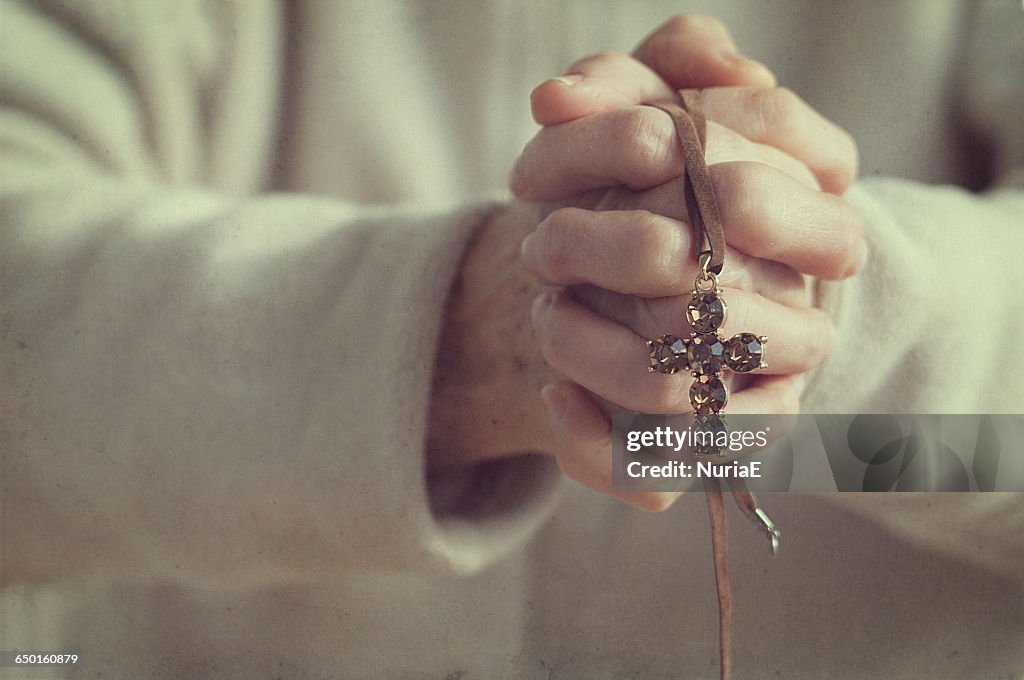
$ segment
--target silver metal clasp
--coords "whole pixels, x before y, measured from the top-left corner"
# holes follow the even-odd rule
[[[770,543],[770,552],[773,557],[777,555],[780,543],[781,532],[774,523],[760,507],[754,508],[754,513],[751,519],[761,527],[769,537]]]

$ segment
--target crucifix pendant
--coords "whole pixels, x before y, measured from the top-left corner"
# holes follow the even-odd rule
[[[725,367],[739,374],[766,368],[765,351],[767,337],[744,332],[725,340],[719,330],[726,320],[727,306],[719,291],[716,274],[707,270],[707,257],[701,257],[701,270],[696,279],[687,308],[687,319],[691,328],[690,338],[682,339],[672,335],[664,335],[647,343],[650,353],[649,371],[670,374],[688,371],[695,380],[689,392],[691,406],[697,415],[717,414],[723,411],[728,402],[728,389],[722,379]]]
[[[647,342],[650,355],[649,371],[670,374],[688,371],[695,380],[689,391],[690,403],[695,413],[694,419],[698,428],[725,429],[724,418],[719,416],[729,399],[728,389],[722,379],[725,367],[739,374],[767,367],[765,351],[767,337],[742,332],[726,340],[720,330],[726,319],[727,306],[720,294],[716,277],[724,264],[725,236],[709,172],[704,159],[707,126],[695,92],[682,90],[679,101],[656,102],[651,105],[668,113],[676,127],[684,162],[684,189],[694,234],[694,246],[699,268],[687,310],[690,333],[688,338],[665,335]],[[728,575],[727,533],[722,488],[718,478],[706,477],[703,481],[709,511],[719,608],[720,678],[729,680],[731,673],[731,636],[732,598]],[[733,496],[741,510],[761,527],[770,538],[772,554],[776,554],[780,532],[763,511],[740,477],[729,481]],[[699,454],[724,453],[718,446],[694,449]]]

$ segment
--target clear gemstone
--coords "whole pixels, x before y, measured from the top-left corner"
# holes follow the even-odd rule
[[[706,333],[716,331],[724,322],[726,314],[726,303],[714,293],[697,293],[688,304],[687,311],[687,317],[695,333]]]
[[[716,374],[722,370],[722,364],[726,349],[721,339],[714,333],[698,334],[693,337],[687,348],[687,358],[690,369],[700,375]]]
[[[689,393],[691,405],[696,413],[702,415],[720,412],[725,406],[728,400],[728,392],[723,382],[715,376],[703,375],[691,385]]]
[[[653,371],[666,374],[672,374],[682,371],[687,370],[688,366],[686,356],[686,344],[684,340],[671,335],[664,335],[650,342],[650,366]]]
[[[758,337],[750,333],[742,333],[734,336],[728,341],[724,359],[729,368],[736,372],[748,372],[759,368],[761,364],[764,350],[763,344]]]

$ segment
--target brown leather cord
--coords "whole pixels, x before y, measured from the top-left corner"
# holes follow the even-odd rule
[[[715,195],[705,158],[707,126],[696,91],[682,90],[679,101],[659,101],[651,105],[668,113],[674,123],[684,160],[684,189],[688,213],[694,232],[695,247],[698,263],[704,256],[708,257],[707,272],[721,274],[725,251],[725,238]],[[721,482],[714,478],[703,478],[709,516],[719,612],[720,672],[721,680],[729,680],[731,673],[731,642],[732,598],[728,572],[728,534],[724,499]],[[731,479],[729,483],[734,501],[745,515],[760,526],[770,536],[773,555],[777,549],[779,533],[769,518],[760,509],[753,495],[741,479]]]
[[[729,680],[731,673],[731,636],[732,602],[728,571],[728,535],[724,499],[721,484],[716,478],[704,477],[703,482],[709,516],[719,612],[720,674],[721,680]]]
[[[711,256],[707,270],[717,275],[721,273],[725,252],[725,238],[713,186],[705,160],[706,134],[706,121],[699,104],[696,91],[681,90],[681,101],[672,100],[655,102],[650,105],[665,111],[670,115],[675,126],[684,161],[684,188],[687,209],[694,231],[695,241],[694,245],[698,261],[702,255]]]
[[[720,670],[720,680],[729,680],[731,673],[731,642],[732,598],[728,572],[728,533],[724,499],[721,483],[717,478],[705,477],[703,481],[709,516],[719,612]],[[777,551],[779,531],[759,507],[756,499],[741,478],[731,478],[728,483],[736,505],[750,520],[760,525],[771,538],[772,555]]]

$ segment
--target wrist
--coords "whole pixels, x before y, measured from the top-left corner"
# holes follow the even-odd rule
[[[428,428],[427,467],[438,467],[505,457],[528,451],[545,451],[552,438],[539,390],[553,375],[537,349],[529,321],[529,307],[543,288],[519,263],[520,242],[535,226],[529,206],[515,202],[489,216],[470,241],[448,299],[436,361]]]

